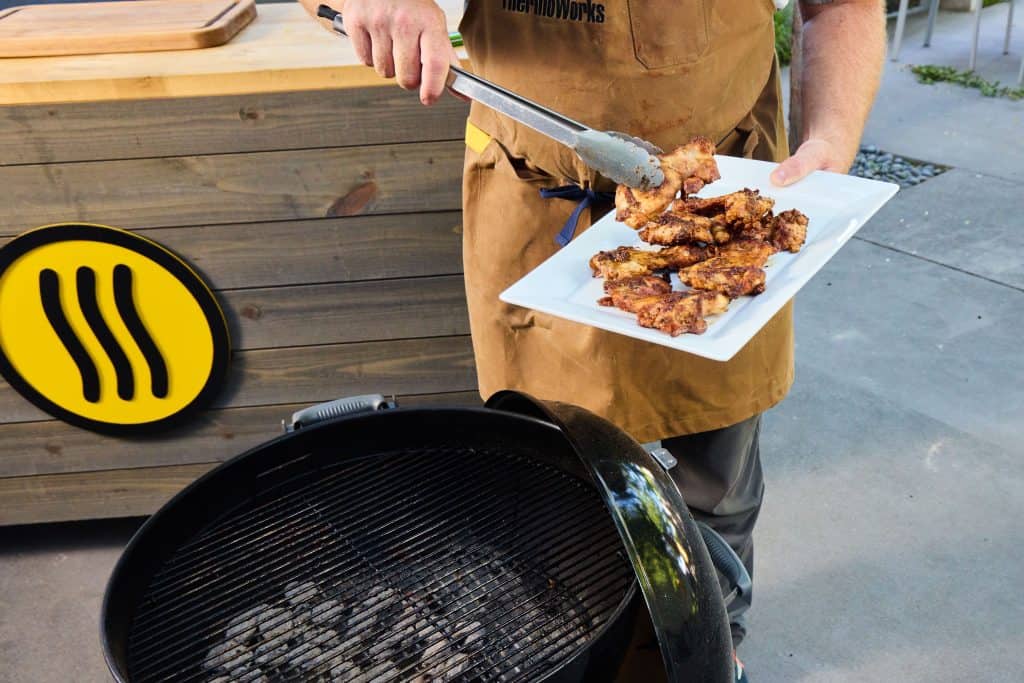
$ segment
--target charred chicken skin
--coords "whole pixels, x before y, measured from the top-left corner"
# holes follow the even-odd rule
[[[771,242],[779,250],[785,250],[795,253],[799,251],[806,239],[808,220],[807,216],[796,210],[788,210],[781,213],[772,221]]]
[[[590,265],[595,276],[611,280],[641,275],[647,275],[660,270],[677,270],[703,260],[707,257],[707,249],[691,244],[664,248],[658,251],[650,251],[632,247],[623,246],[611,251],[602,251],[591,258]]]
[[[670,153],[659,156],[663,168],[669,168],[678,174],[682,179],[682,189],[684,196],[698,192],[706,185],[720,179],[720,174],[714,156],[716,150],[713,142],[705,137],[697,136],[685,145],[678,147]]]
[[[775,203],[773,199],[761,196],[758,190],[745,189],[740,191],[716,197],[706,198],[689,197],[676,203],[679,209],[709,217],[718,217],[728,224],[738,226],[758,221],[764,217],[773,207]]]
[[[648,243],[667,246],[703,243],[707,244],[715,242],[714,232],[725,229],[713,219],[696,215],[681,215],[671,212],[662,214],[645,224],[639,232],[641,239]]]
[[[713,256],[721,263],[726,263],[730,265],[738,265],[763,267],[771,255],[778,251],[773,245],[760,240],[749,238],[740,238],[718,248]]]
[[[706,316],[724,312],[728,307],[730,298],[717,292],[692,291],[688,292],[674,292],[661,296],[658,301],[651,302],[645,301],[636,305],[638,323],[643,327],[657,329],[667,333],[674,337],[684,333],[701,334],[707,330]]]
[[[636,302],[651,298],[656,298],[671,292],[671,285],[666,278],[661,278],[653,276],[635,276],[616,280],[609,280],[604,283],[604,290],[607,296],[597,302],[603,306],[612,306],[628,312],[635,312],[633,307]]]
[[[731,298],[749,294],[758,294],[764,291],[766,274],[763,268],[769,257],[777,251],[771,244],[752,239],[737,239],[718,249],[715,256],[680,271],[679,275],[681,282],[697,289],[720,292]]]
[[[681,190],[686,194],[697,192],[707,183],[712,182],[720,177],[714,158],[715,146],[708,138],[697,137],[670,153],[659,155],[665,179],[660,186],[646,190],[631,188],[625,185],[619,185],[615,194],[616,219],[634,228],[638,229],[665,210]]]
[[[661,330],[675,336],[685,333],[701,334],[707,329],[706,316],[722,312],[728,308],[729,299],[720,293],[699,291],[673,292],[667,281],[647,276],[605,282],[606,297],[598,301],[601,305],[612,306],[637,315],[638,323],[644,327]]]
[[[765,288],[766,274],[762,267],[754,265],[737,265],[729,262],[728,258],[716,257],[678,271],[681,282],[696,289],[719,292],[733,299],[746,295],[754,295],[763,292]]]

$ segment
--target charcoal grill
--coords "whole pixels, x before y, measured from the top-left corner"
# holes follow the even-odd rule
[[[103,647],[114,679],[126,683],[165,681],[205,683],[464,681],[606,681],[618,667],[639,605],[638,574],[671,674],[699,671],[698,677],[677,680],[724,680],[728,641],[721,599],[703,547],[653,524],[641,494],[650,481],[627,481],[637,472],[619,466],[641,456],[616,452],[629,438],[581,410],[591,428],[569,439],[568,426],[545,405],[508,392],[484,409],[393,410],[348,416],[298,430],[222,464],[180,493],[138,530],[113,572],[103,605]],[[579,454],[607,429],[624,443],[603,442],[608,452],[589,458]],[[637,545],[623,544],[622,532],[628,529]],[[618,507],[609,515],[609,496],[619,496]],[[664,552],[667,538],[683,552]]]

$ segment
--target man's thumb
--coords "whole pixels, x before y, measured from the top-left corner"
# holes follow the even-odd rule
[[[796,182],[808,174],[813,169],[801,159],[799,149],[797,154],[780,163],[771,174],[770,179],[775,185],[782,186],[787,186]]]
[[[784,161],[772,172],[770,179],[775,185],[788,186],[800,180],[816,170],[823,169],[829,167],[830,152],[831,148],[828,143],[821,140],[812,139],[805,142],[799,147],[794,155]]]

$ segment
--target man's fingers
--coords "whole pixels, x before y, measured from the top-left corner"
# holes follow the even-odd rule
[[[372,32],[371,35],[372,45],[373,65],[378,74],[386,78],[392,78],[395,74],[394,65],[392,55],[393,47],[391,37],[385,33]]]
[[[417,88],[421,83],[420,62],[420,44],[419,35],[402,34],[396,37],[394,45],[394,64],[397,83],[403,88],[408,90]]]
[[[831,161],[830,154],[830,146],[822,140],[809,140],[800,146],[794,155],[784,161],[772,172],[770,179],[777,186],[788,186],[800,180],[816,170],[825,169],[829,167]]]
[[[373,66],[373,58],[370,37],[366,30],[361,28],[346,29],[358,59],[364,64],[368,66]]]
[[[450,57],[452,50],[446,30],[431,30],[423,33],[420,38],[420,58],[422,65],[422,71],[420,89],[420,100],[427,105],[435,103],[443,92],[446,82]]]

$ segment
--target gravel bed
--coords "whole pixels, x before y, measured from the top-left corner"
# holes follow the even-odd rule
[[[854,176],[897,183],[902,189],[921,183],[946,171],[947,168],[936,164],[913,161],[879,149],[875,146],[869,145],[861,148],[849,173]]]

